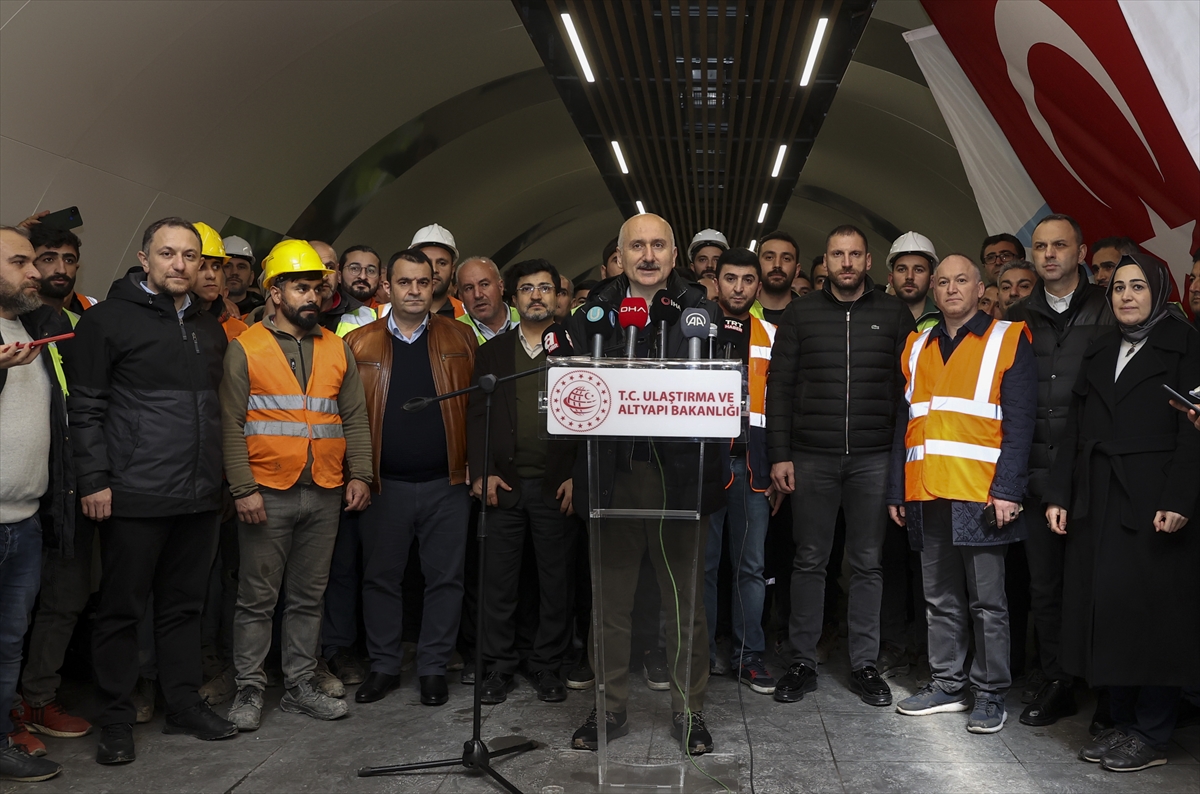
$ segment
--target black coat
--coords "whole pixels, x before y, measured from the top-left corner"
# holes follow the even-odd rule
[[[767,449],[772,464],[791,460],[793,451],[851,454],[890,452],[896,407],[904,386],[899,362],[908,336],[916,328],[911,312],[901,300],[876,289],[868,275],[864,294],[848,308],[834,296],[828,280],[823,289],[792,301],[781,318],[773,347],[766,399]]]
[[[670,508],[695,509],[698,444],[666,442],[656,445],[663,463]],[[700,513],[707,515],[727,505],[728,444],[705,444],[700,495]],[[601,506],[612,506],[612,485],[618,466],[629,471],[631,457],[641,452],[629,438],[601,438],[596,445],[602,462],[597,476],[601,491],[597,500]],[[665,288],[682,308],[704,308],[713,319],[721,316],[719,305],[709,301],[704,287],[686,280],[675,270],[669,276]],[[587,453],[577,455],[574,471],[573,498],[575,512],[587,520],[591,502]],[[601,282],[589,293],[589,304],[599,302],[614,308],[619,307],[629,288],[629,278],[622,274]],[[573,345],[580,354],[585,354],[589,348],[584,312],[581,308],[568,319],[567,329]],[[668,328],[667,358],[687,359],[687,340],[677,324]],[[624,357],[624,330],[617,326],[603,343],[604,357]],[[645,336],[656,335],[652,329],[646,329]]]
[[[169,295],[146,293],[140,286],[145,274],[133,273],[113,283],[107,299],[84,313],[76,328],[77,336],[64,362],[71,392],[67,402],[73,439],[79,494],[86,496],[111,487],[113,516],[152,517],[179,515],[219,509],[222,478],[221,416],[218,395],[227,336],[213,314],[202,310],[194,297],[181,320]]]
[[[1033,334],[1033,347],[1038,362],[1038,404],[1034,438],[1029,460],[1029,493],[1034,500],[1040,503],[1055,455],[1066,429],[1072,393],[1085,353],[1097,338],[1111,331],[1116,322],[1104,289],[1089,282],[1081,264],[1078,285],[1067,310],[1060,315],[1049,306],[1043,282],[1039,279],[1031,295],[1011,306],[1005,319],[1025,322]]]
[[[1163,383],[1183,392],[1200,384],[1200,332],[1172,315],[1159,323],[1114,383],[1114,375],[1121,337],[1116,331],[1099,338],[1087,352],[1075,388],[1068,430],[1051,474],[1045,502],[1068,508],[1063,590],[1062,659],[1065,669],[1095,685],[1139,685],[1194,686],[1200,683],[1200,516],[1196,512],[1200,483],[1200,433],[1168,402]],[[1151,525],[1156,511],[1178,512],[1191,520],[1174,534],[1157,533]]]
[[[491,475],[499,476],[514,489],[510,492],[498,490],[499,507],[514,507],[520,495],[520,479],[514,462],[518,418],[517,409],[516,380],[498,384],[493,396],[490,439]],[[515,362],[520,332],[519,328],[494,337],[476,350],[473,384],[477,384],[481,375],[490,374],[500,377],[512,376],[516,371]],[[547,505],[557,508],[560,503],[555,495],[564,481],[571,479],[578,443],[573,440],[547,440],[545,471],[541,494]],[[483,475],[485,410],[486,401],[482,392],[472,391],[470,397],[467,417],[468,461],[472,479],[478,479]],[[526,376],[537,381],[545,379],[544,372]]]
[[[70,447],[70,429],[67,419],[66,401],[57,376],[48,347],[39,354],[40,365],[43,366],[51,384],[50,426],[49,486],[41,500],[39,511],[42,517],[43,545],[64,557],[73,557],[76,516],[76,482],[74,462]],[[42,306],[34,311],[20,316],[20,321],[31,338],[36,340],[71,332],[69,320],[47,306]],[[0,392],[4,388],[7,378],[7,369],[0,369]],[[61,354],[69,349],[70,339],[57,344]],[[0,345],[6,344],[0,335]]]

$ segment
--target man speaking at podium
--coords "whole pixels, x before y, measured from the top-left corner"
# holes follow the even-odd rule
[[[727,504],[719,457],[715,450],[705,456],[700,498],[702,518],[698,521],[647,519],[607,519],[603,526],[590,520],[589,530],[603,533],[602,637],[606,735],[609,742],[628,733],[627,705],[632,608],[641,559],[648,550],[657,577],[666,618],[667,661],[671,679],[672,735],[680,741],[686,731],[691,754],[711,752],[714,746],[701,711],[708,678],[708,642],[703,600],[703,575],[695,573],[696,551],[703,560],[709,515]],[[673,499],[697,486],[695,446],[613,438],[600,440],[599,494],[590,493],[587,455],[578,455],[574,475],[575,511],[587,518],[591,503],[660,509],[669,495]],[[665,220],[653,214],[638,214],[624,223],[618,237],[618,255],[623,273],[598,284],[589,295],[589,305],[615,310],[629,297],[652,304],[663,290],[676,311],[699,308],[716,318],[718,307],[707,300],[705,289],[672,272],[677,254],[673,230]],[[596,326],[588,326],[586,306],[571,316],[567,329],[577,352],[588,349]],[[660,354],[659,328],[652,324],[637,334],[634,354],[642,358]],[[625,330],[611,324],[603,334],[602,351],[605,358],[626,356]],[[666,329],[665,358],[687,359],[688,341],[677,324]],[[574,748],[597,749],[597,715],[595,709],[573,737]],[[692,651],[690,659],[683,658],[680,640],[689,627],[676,627],[676,605],[685,622],[691,615]],[[683,683],[690,662],[688,702],[683,701]]]

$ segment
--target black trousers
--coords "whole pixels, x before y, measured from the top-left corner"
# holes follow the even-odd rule
[[[1030,602],[1041,668],[1047,679],[1070,683],[1074,680],[1061,666],[1060,656],[1065,537],[1052,533],[1046,524],[1044,507],[1039,497],[1025,500],[1025,513],[1029,522],[1028,539],[1024,543],[1029,575]]]
[[[1148,744],[1160,750],[1165,748],[1175,727],[1181,692],[1180,687],[1148,686],[1109,686],[1111,715],[1116,726],[1127,734],[1135,734]]]
[[[507,509],[492,508],[488,511],[487,565],[484,593],[485,625],[480,633],[486,672],[516,673],[520,661],[516,646],[519,582],[533,572],[522,572],[527,528],[532,541],[539,593],[537,624],[527,665],[531,671],[560,669],[569,646],[572,600],[570,591],[576,529],[556,507],[550,505],[542,498],[542,479],[521,479],[519,504]]]
[[[149,595],[154,594],[154,635],[159,681],[170,715],[197,705],[202,681],[201,648],[201,616],[209,573],[218,543],[219,512],[211,511],[197,514],[154,518],[112,517],[99,525],[103,573],[93,631],[93,658],[101,711],[96,723],[101,726],[135,722],[136,712],[131,698],[138,676],[137,627],[146,611]]]

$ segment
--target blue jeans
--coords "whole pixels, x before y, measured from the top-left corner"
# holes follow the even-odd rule
[[[722,551],[722,535],[727,514],[729,519],[730,553],[735,576],[732,615],[734,638],[731,660],[735,667],[740,665],[744,656],[765,653],[765,638],[762,626],[762,614],[765,596],[765,542],[770,514],[770,503],[764,494],[753,491],[750,487],[746,460],[739,456],[731,459],[733,481],[728,490],[728,506],[711,514],[705,561],[705,605],[709,631],[710,657],[715,659],[717,650],[715,641],[718,605],[717,585],[719,564]]]
[[[13,730],[9,712],[13,705],[19,673],[23,647],[23,641],[40,584],[42,559],[42,531],[37,513],[17,523],[0,524],[0,736],[5,736]]]

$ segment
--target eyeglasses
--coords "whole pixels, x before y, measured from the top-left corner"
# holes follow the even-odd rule
[[[365,266],[356,263],[347,265],[343,268],[346,273],[356,277],[364,273],[369,277],[374,277],[379,275],[379,267],[369,265]]]
[[[1012,251],[1006,250],[1004,251],[994,252],[990,253],[983,257],[984,263],[990,265],[1000,263],[1002,264],[1017,258],[1017,254]]]
[[[536,289],[541,295],[548,295],[556,293],[556,288],[550,284],[541,284],[537,285],[526,284],[518,286],[517,291],[524,296],[531,296]]]

